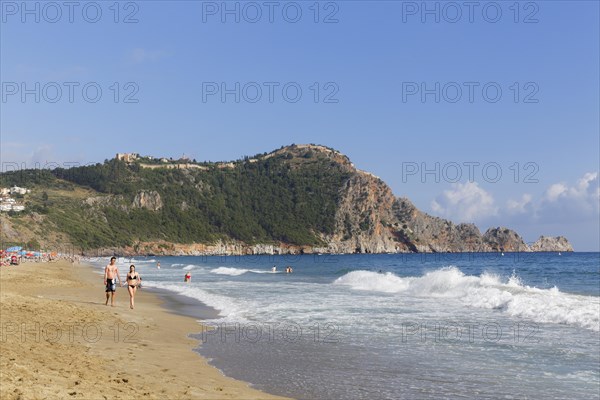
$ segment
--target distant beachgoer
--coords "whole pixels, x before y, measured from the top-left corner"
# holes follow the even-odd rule
[[[127,280],[128,290],[130,297],[130,308],[134,310],[134,297],[136,293],[137,289],[141,283],[141,278],[139,274],[135,270],[135,266],[131,264],[129,272],[126,279]]]
[[[272,268],[272,272],[276,272],[277,270],[276,266],[274,265]]]
[[[160,262],[157,262],[157,269],[160,269]]]
[[[110,264],[105,267],[104,278],[104,283],[106,287],[106,300],[105,305],[108,305],[109,297],[111,301],[111,306],[115,307],[116,278],[118,279],[120,287],[122,284],[117,266],[116,265],[116,257],[111,257]]]
[[[184,282],[191,282],[191,273],[189,272],[187,272],[184,278]]]
[[[288,273],[288,274],[293,272],[292,268],[291,266],[287,266],[286,269],[286,273]]]

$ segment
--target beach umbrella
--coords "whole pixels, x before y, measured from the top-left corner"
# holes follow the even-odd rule
[[[22,248],[21,246],[14,246],[9,248],[5,251],[10,252],[17,252],[23,249]]]

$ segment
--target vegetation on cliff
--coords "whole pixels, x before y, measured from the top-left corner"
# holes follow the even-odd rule
[[[143,168],[139,162],[129,163],[115,159],[99,164],[66,169],[42,170],[26,170],[1,174],[1,186],[17,185],[32,188],[34,193],[26,202],[28,211],[46,215],[45,222],[68,234],[73,244],[84,249],[133,245],[137,241],[165,241],[179,243],[207,243],[220,239],[232,238],[247,243],[281,242],[299,245],[323,245],[321,236],[333,233],[336,207],[340,189],[350,175],[345,165],[331,160],[329,152],[316,152],[309,148],[293,147],[288,150],[239,161],[225,167],[219,164],[205,164],[207,169]],[[139,196],[147,192],[157,193],[162,204],[159,210],[135,205],[148,196]],[[76,188],[86,190],[88,195],[84,198],[72,195]]]

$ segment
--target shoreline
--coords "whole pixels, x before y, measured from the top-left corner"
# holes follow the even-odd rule
[[[163,251],[151,252],[135,251],[125,248],[100,248],[102,249],[82,250],[76,254],[92,258],[105,258],[113,256],[124,257],[128,258],[133,257],[245,257],[268,256],[272,257],[325,256],[376,255],[442,255],[479,254],[539,254],[564,253],[595,253],[598,251],[586,251],[564,250],[560,249],[539,251],[527,250],[486,250],[442,251],[429,250],[425,251],[392,251],[370,252],[339,252],[323,249],[307,251],[298,249],[294,251],[275,251],[271,252],[267,251],[256,252],[220,251],[189,251],[185,250],[173,251]]]
[[[182,295],[173,291],[152,287],[147,287],[142,289],[157,296],[161,301],[161,306],[168,312],[177,315],[194,319],[201,325],[203,320],[218,318],[219,311],[205,304],[201,301],[197,299]]]
[[[13,267],[3,267],[0,271],[0,324],[2,336],[0,342],[0,398],[7,399],[70,398],[116,398],[120,399],[141,398],[256,399],[284,399],[252,388],[250,384],[227,377],[194,350],[202,344],[190,335],[201,332],[202,327],[197,321],[198,312],[175,294],[161,293],[157,290],[142,289],[137,293],[135,310],[129,310],[129,298],[126,288],[117,288],[116,307],[106,306],[101,278],[90,264],[71,264],[65,260],[51,263],[26,263]],[[200,312],[201,316],[212,311],[208,307]]]

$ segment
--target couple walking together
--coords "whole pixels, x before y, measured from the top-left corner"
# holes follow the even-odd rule
[[[111,301],[111,306],[115,307],[116,281],[118,280],[120,286],[123,286],[116,263],[116,257],[111,257],[110,262],[105,268],[104,275],[104,283],[106,287],[105,291],[106,293],[106,300],[105,305],[108,305],[109,298]],[[134,298],[138,287],[141,287],[141,277],[135,270],[135,265],[130,265],[129,272],[127,275],[127,287],[130,297],[130,308],[134,309]]]

